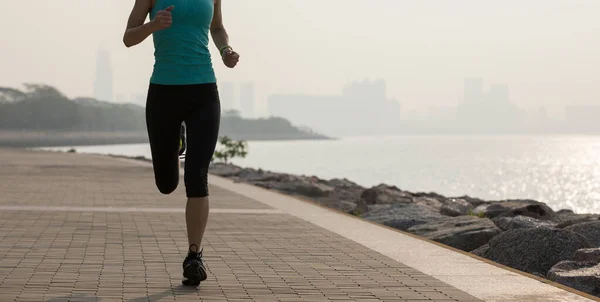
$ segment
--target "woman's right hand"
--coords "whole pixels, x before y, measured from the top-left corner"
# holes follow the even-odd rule
[[[162,30],[170,27],[172,23],[172,17],[171,12],[174,8],[174,6],[173,5],[168,7],[163,10],[158,11],[154,19],[154,20],[151,21],[153,25],[153,30],[156,31]]]

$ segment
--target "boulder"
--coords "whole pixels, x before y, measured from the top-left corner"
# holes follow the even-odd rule
[[[322,181],[327,185],[334,188],[334,191],[330,193],[328,197],[317,198],[318,201],[327,206],[334,205],[333,207],[348,213],[355,213],[358,209],[358,203],[360,200],[359,196],[364,190],[364,188],[346,179],[333,179],[328,181]],[[362,212],[366,211],[366,207]]]
[[[600,263],[600,248],[590,248],[588,249],[584,249],[578,250],[572,260],[582,262],[591,262]]]
[[[471,251],[489,242],[490,238],[491,239],[502,232],[490,219],[471,216],[460,216],[458,217],[447,218],[436,221],[414,226],[408,229],[409,232],[447,245],[465,251]]]
[[[600,215],[596,214],[563,214],[561,215],[557,215],[554,220],[557,224],[557,228],[565,228],[569,226],[581,223],[600,220]]]
[[[483,215],[488,218],[493,218],[505,213],[511,210],[521,208],[528,205],[538,203],[537,201],[529,200],[511,200],[507,201],[481,204],[474,209],[473,212],[478,215]]]
[[[444,196],[434,192],[424,193],[426,192],[416,192],[418,193],[413,193],[411,194],[415,197],[425,197],[438,200],[445,200],[448,198]]]
[[[444,218],[436,210],[423,205],[407,204],[397,204],[375,205],[369,206],[369,211],[361,216],[365,219],[392,227],[404,231],[413,226],[438,220]]]
[[[593,249],[586,249],[578,250],[572,260],[568,260],[562,261],[552,267],[548,274],[548,279],[553,281],[576,289],[580,291],[588,293],[595,296],[600,297],[600,248]]]
[[[473,254],[482,257],[484,257],[485,254],[489,248],[489,244],[486,244],[470,252]]]
[[[555,213],[558,215],[575,214],[574,213],[572,210],[568,209],[562,209],[558,211]]]
[[[294,177],[283,174],[268,172],[262,170],[258,170],[249,168],[243,168],[234,176],[237,178],[246,181],[283,181],[287,179],[292,179],[296,177]]]
[[[452,198],[446,200],[444,205],[440,209],[440,214],[447,216],[455,217],[459,216],[466,215],[474,208],[472,204],[467,201],[463,199],[458,199]]]
[[[412,203],[412,194],[403,191],[394,186],[390,186],[382,184],[378,186],[367,189],[363,191],[360,197],[367,205],[378,204],[410,203]]]
[[[357,184],[346,179],[332,179],[326,182],[331,186],[341,191],[347,191],[356,194],[357,197],[366,189]]]
[[[461,199],[466,201],[472,205],[474,207],[476,207],[485,204],[489,204],[490,202],[482,200],[482,199],[470,197],[465,195],[466,196],[462,196],[453,198],[454,199]]]
[[[529,273],[536,273],[545,276],[550,269],[557,263],[561,261],[571,259],[577,250],[591,247],[589,241],[584,237],[571,231],[560,229],[536,228],[521,228],[508,231],[501,234],[490,240],[488,249],[484,252],[482,256],[488,259],[507,266]]]
[[[259,178],[250,179],[246,179],[248,183],[259,186],[264,188],[276,190],[291,195],[299,195],[311,198],[316,198],[329,196],[335,190],[334,187],[330,186],[316,178],[277,174],[273,174],[271,175],[266,175]]]
[[[416,197],[414,198],[413,199],[413,204],[420,205],[428,206],[428,207],[436,209],[440,209],[444,204],[438,200],[430,197]]]
[[[210,165],[209,172],[212,174],[224,177],[229,177],[237,175],[241,169],[240,167],[230,164],[219,163],[215,163]]]
[[[583,223],[575,224],[565,228],[567,230],[574,232],[583,236],[588,239],[592,246],[596,248],[600,248],[600,220],[595,220],[597,221],[592,221]]]
[[[524,216],[533,218],[541,220],[553,220],[556,215],[554,211],[548,206],[542,203],[533,204],[527,205],[523,207],[509,210],[499,215],[499,217],[507,217]]]
[[[505,231],[514,229],[525,228],[538,228],[540,227],[551,228],[555,227],[555,223],[548,221],[544,221],[529,217],[523,216],[518,216],[514,217],[497,217],[491,220],[502,230]]]
[[[368,205],[364,199],[358,199],[358,200],[356,203],[356,207],[352,213],[356,215],[360,216],[367,213],[370,209],[370,206]]]

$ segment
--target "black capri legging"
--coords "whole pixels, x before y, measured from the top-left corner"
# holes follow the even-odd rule
[[[161,85],[151,83],[149,87],[146,108],[146,121],[150,144],[156,185],[161,193],[169,194],[177,188],[179,181],[179,153],[180,129],[183,121],[186,125],[187,147],[186,151],[184,179],[187,197],[208,197],[208,168],[215,149],[218,137],[221,111],[218,91],[216,83],[188,85]]]

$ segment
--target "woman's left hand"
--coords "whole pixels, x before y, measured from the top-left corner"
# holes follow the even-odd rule
[[[237,64],[239,61],[239,54],[235,52],[232,48],[228,48],[224,50],[223,49],[222,57],[223,61],[226,66],[230,68],[234,68]]]

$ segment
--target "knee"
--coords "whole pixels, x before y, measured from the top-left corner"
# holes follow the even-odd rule
[[[178,184],[177,182],[173,182],[173,181],[168,182],[162,181],[163,182],[158,181],[157,180],[156,185],[159,191],[163,194],[167,195],[172,193],[177,188]]]
[[[187,197],[192,198],[200,198],[209,196],[208,179],[207,171],[197,171],[198,173],[193,173],[186,174],[185,181]]]

